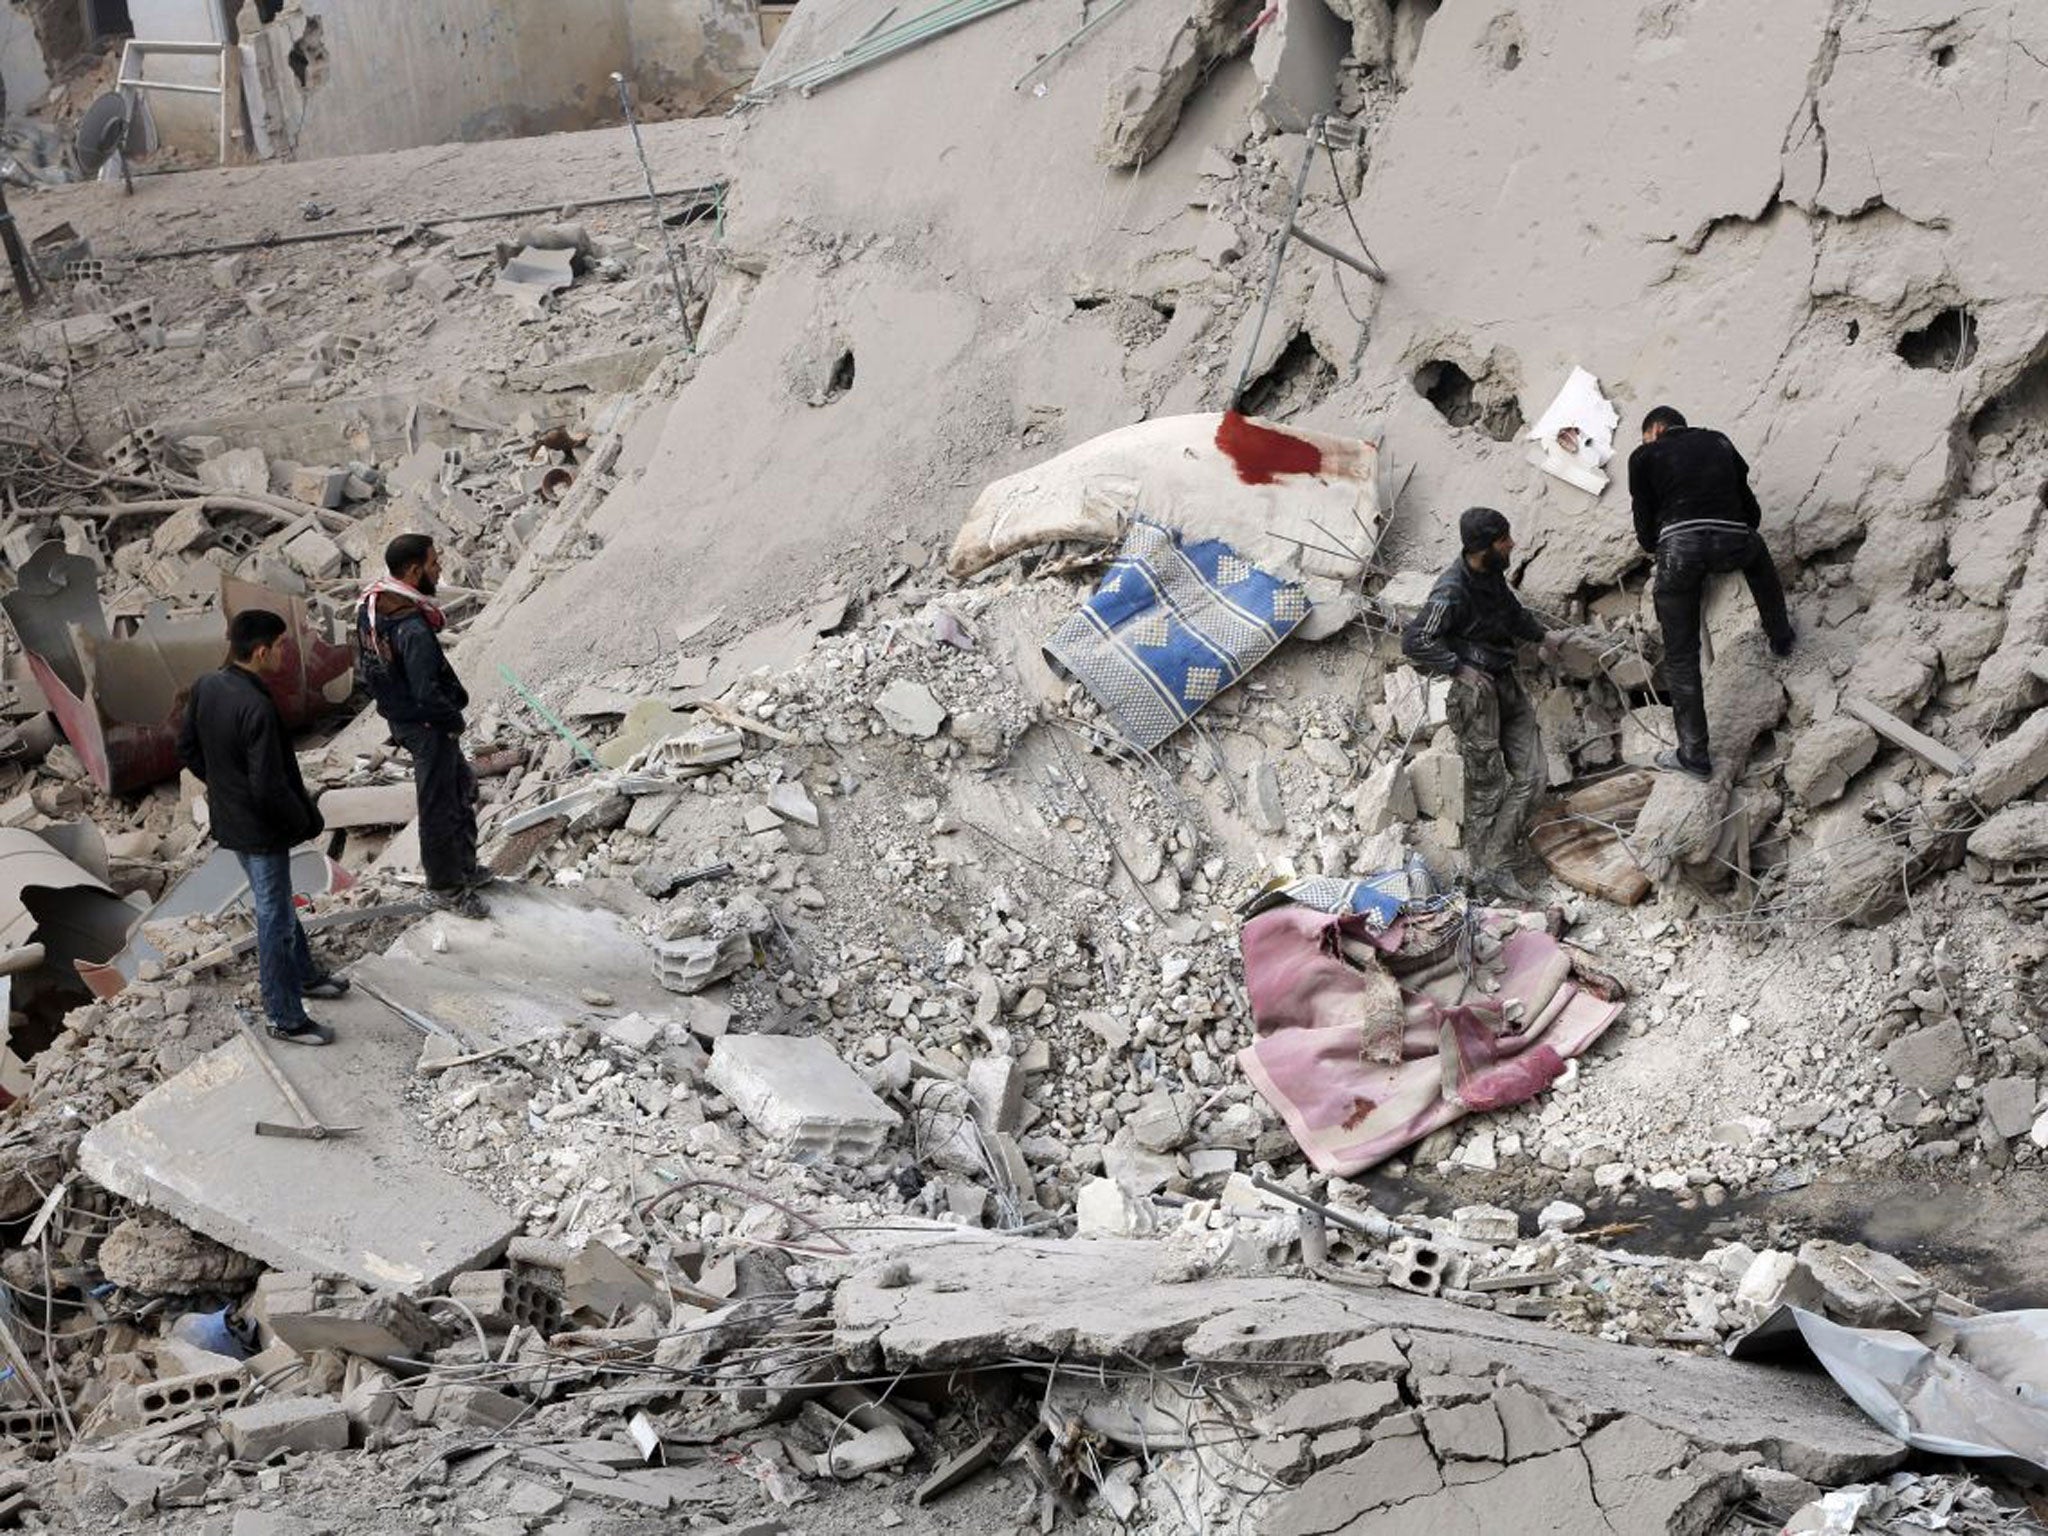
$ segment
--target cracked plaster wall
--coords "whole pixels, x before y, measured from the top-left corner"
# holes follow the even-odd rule
[[[1532,592],[1563,597],[1639,564],[1620,484],[1596,502],[1538,475],[1515,445],[1449,424],[1411,383],[1423,362],[1463,357],[1534,420],[1575,363],[1596,371],[1629,424],[1660,400],[1729,431],[1750,458],[1780,560],[1851,548],[1866,528],[1939,518],[1970,470],[1968,422],[2048,347],[2048,299],[2037,270],[2048,209],[2025,192],[2048,175],[2048,11],[1890,0],[1447,0],[1425,24],[1397,6],[1400,58],[1369,75],[1368,144],[1340,167],[1389,283],[1335,282],[1320,257],[1293,253],[1261,352],[1272,359],[1305,330],[1334,381],[1292,419],[1323,431],[1381,433],[1409,480],[1395,554],[1420,565],[1446,556],[1457,510],[1484,501],[1516,516]],[[552,588],[570,608],[619,593],[628,572],[659,571],[662,602],[699,580],[709,603],[807,587],[901,533],[945,539],[985,481],[1143,415],[1219,406],[1243,340],[1302,141],[1253,132],[1250,65],[1239,54],[1214,68],[1162,150],[1133,174],[1095,161],[1104,99],[1192,14],[1183,0],[1135,0],[1129,12],[1043,75],[1044,96],[1006,85],[1069,30],[1064,19],[1021,6],[815,93],[783,98],[741,120],[728,244],[767,268],[758,280],[727,270],[714,308],[713,347],[677,401],[642,494],[615,498],[598,523],[612,546]],[[848,315],[860,384],[822,412],[784,384],[785,362],[818,312]],[[879,0],[809,0],[762,72],[767,79],[844,46],[887,9]],[[1977,352],[1955,372],[1908,367],[1897,338],[1955,305],[1976,320]],[[543,674],[575,660],[546,592],[507,631]],[[1320,162],[1310,179],[1311,228],[1348,240],[1332,176]]]
[[[644,98],[660,98],[673,111],[708,109],[750,77],[761,56],[751,0],[441,0],[426,6],[407,0],[310,0],[305,9],[321,21],[328,62],[327,81],[309,94],[297,138],[300,159],[373,152],[444,142],[533,135],[613,124],[620,118],[611,72],[624,69]]]

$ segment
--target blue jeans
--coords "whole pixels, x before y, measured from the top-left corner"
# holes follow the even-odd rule
[[[294,906],[289,852],[263,853],[236,853],[248,879],[256,920],[260,987],[266,1015],[271,1022],[289,1027],[308,1022],[301,990],[320,977]]]

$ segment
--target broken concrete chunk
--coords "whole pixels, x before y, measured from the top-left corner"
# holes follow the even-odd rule
[[[768,808],[783,820],[812,828],[819,827],[820,821],[818,809],[801,783],[793,780],[786,780],[773,786],[768,796]]]
[[[1490,1401],[1427,1408],[1423,1415],[1424,1431],[1439,1457],[1447,1461],[1504,1461],[1506,1457],[1504,1433],[1500,1419]]]
[[[1878,746],[1877,734],[1866,724],[1847,715],[1836,715],[1809,728],[1798,737],[1785,767],[1786,787],[1807,806],[1823,806],[1841,797],[1851,780],[1874,759]]]
[[[196,469],[197,478],[207,489],[230,493],[249,494],[265,494],[269,487],[269,463],[260,448],[243,448],[229,451],[199,464]]]
[[[1016,1133],[1021,1126],[1025,1080],[1019,1063],[1009,1057],[982,1057],[969,1064],[966,1088],[973,1102],[976,1122],[984,1132]]]
[[[526,1414],[528,1405],[520,1400],[485,1386],[456,1382],[444,1383],[431,1381],[415,1394],[412,1412],[421,1423],[449,1429],[464,1428],[496,1431],[506,1429]]]
[[[2031,1128],[2039,1098],[2038,1081],[2031,1077],[2004,1077],[1985,1084],[1982,1093],[1983,1114],[1997,1135],[2009,1141],[2023,1134]]]
[[[323,580],[338,574],[346,563],[346,557],[337,544],[318,529],[308,527],[282,546],[281,554],[288,565],[310,580]]]
[[[2004,807],[1969,836],[1967,847],[1970,854],[1997,867],[2026,863],[2048,856],[2048,803],[2027,802]]]
[[[1771,1250],[1756,1255],[1737,1287],[1737,1299],[1748,1307],[1755,1318],[1762,1319],[1781,1306],[1811,1306],[1819,1299],[1819,1289],[1812,1276],[1794,1254]]]
[[[1494,1244],[1515,1242],[1519,1234],[1517,1214],[1512,1211],[1491,1205],[1473,1205],[1454,1210],[1452,1217],[1453,1232],[1460,1239]]]
[[[755,1129],[779,1143],[785,1153],[859,1165],[879,1153],[890,1132],[901,1123],[900,1117],[876,1096],[824,1041],[811,1036],[727,1035],[715,1047],[706,1079],[732,1102]]]
[[[936,735],[944,723],[947,712],[924,684],[900,678],[890,684],[874,701],[875,708],[889,727],[900,735],[916,739],[927,739]]]
[[[1957,1078],[1970,1071],[1974,1058],[1962,1026],[1953,1018],[1945,1018],[1934,1024],[1899,1037],[1883,1051],[1886,1067],[1901,1084],[1932,1096],[1945,1095],[1954,1090]]]
[[[752,944],[746,932],[731,932],[717,938],[700,935],[665,941],[657,946],[656,973],[662,985],[670,991],[687,994],[697,993],[743,969],[752,959]]]
[[[319,1397],[275,1397],[229,1410],[221,1416],[221,1427],[236,1460],[262,1464],[281,1454],[345,1450],[349,1442],[349,1419],[339,1403],[332,1399]]]
[[[1346,1379],[1303,1388],[1277,1406],[1260,1424],[1266,1434],[1316,1433],[1345,1426],[1371,1425],[1400,1408],[1404,1401],[1398,1382],[1391,1380]]]
[[[1815,1240],[1801,1245],[1798,1258],[1820,1291],[1819,1307],[1829,1318],[1851,1327],[1917,1331],[1932,1318],[1936,1289],[1913,1269],[1887,1255],[1876,1253],[1864,1245]]]
[[[1271,760],[1263,760],[1250,770],[1248,776],[1247,816],[1257,829],[1268,834],[1283,833],[1288,826],[1281,792],[1277,767]]]
[[[834,1477],[844,1480],[904,1464],[915,1455],[915,1447],[902,1430],[893,1423],[886,1423],[875,1428],[859,1432],[832,1445],[823,1458],[826,1470]]]
[[[1157,1225],[1157,1216],[1150,1202],[1137,1197],[1112,1178],[1097,1178],[1084,1181],[1075,1194],[1077,1236],[1084,1238],[1130,1238],[1148,1236]]]

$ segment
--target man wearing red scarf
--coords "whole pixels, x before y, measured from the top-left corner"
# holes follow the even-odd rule
[[[417,791],[420,852],[430,892],[437,906],[478,919],[487,915],[477,891],[493,877],[477,863],[477,782],[460,746],[468,695],[439,642],[446,616],[432,600],[440,572],[440,555],[430,536],[407,533],[392,540],[386,550],[387,574],[366,587],[356,611],[356,637],[363,678],[397,742],[412,756]]]

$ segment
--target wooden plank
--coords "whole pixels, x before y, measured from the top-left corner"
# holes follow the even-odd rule
[[[1841,707],[1846,713],[1868,725],[1886,740],[1914,754],[1950,777],[1959,776],[1967,767],[1967,760],[1954,750],[1915,729],[1896,716],[1861,697],[1846,694],[1841,701]]]

